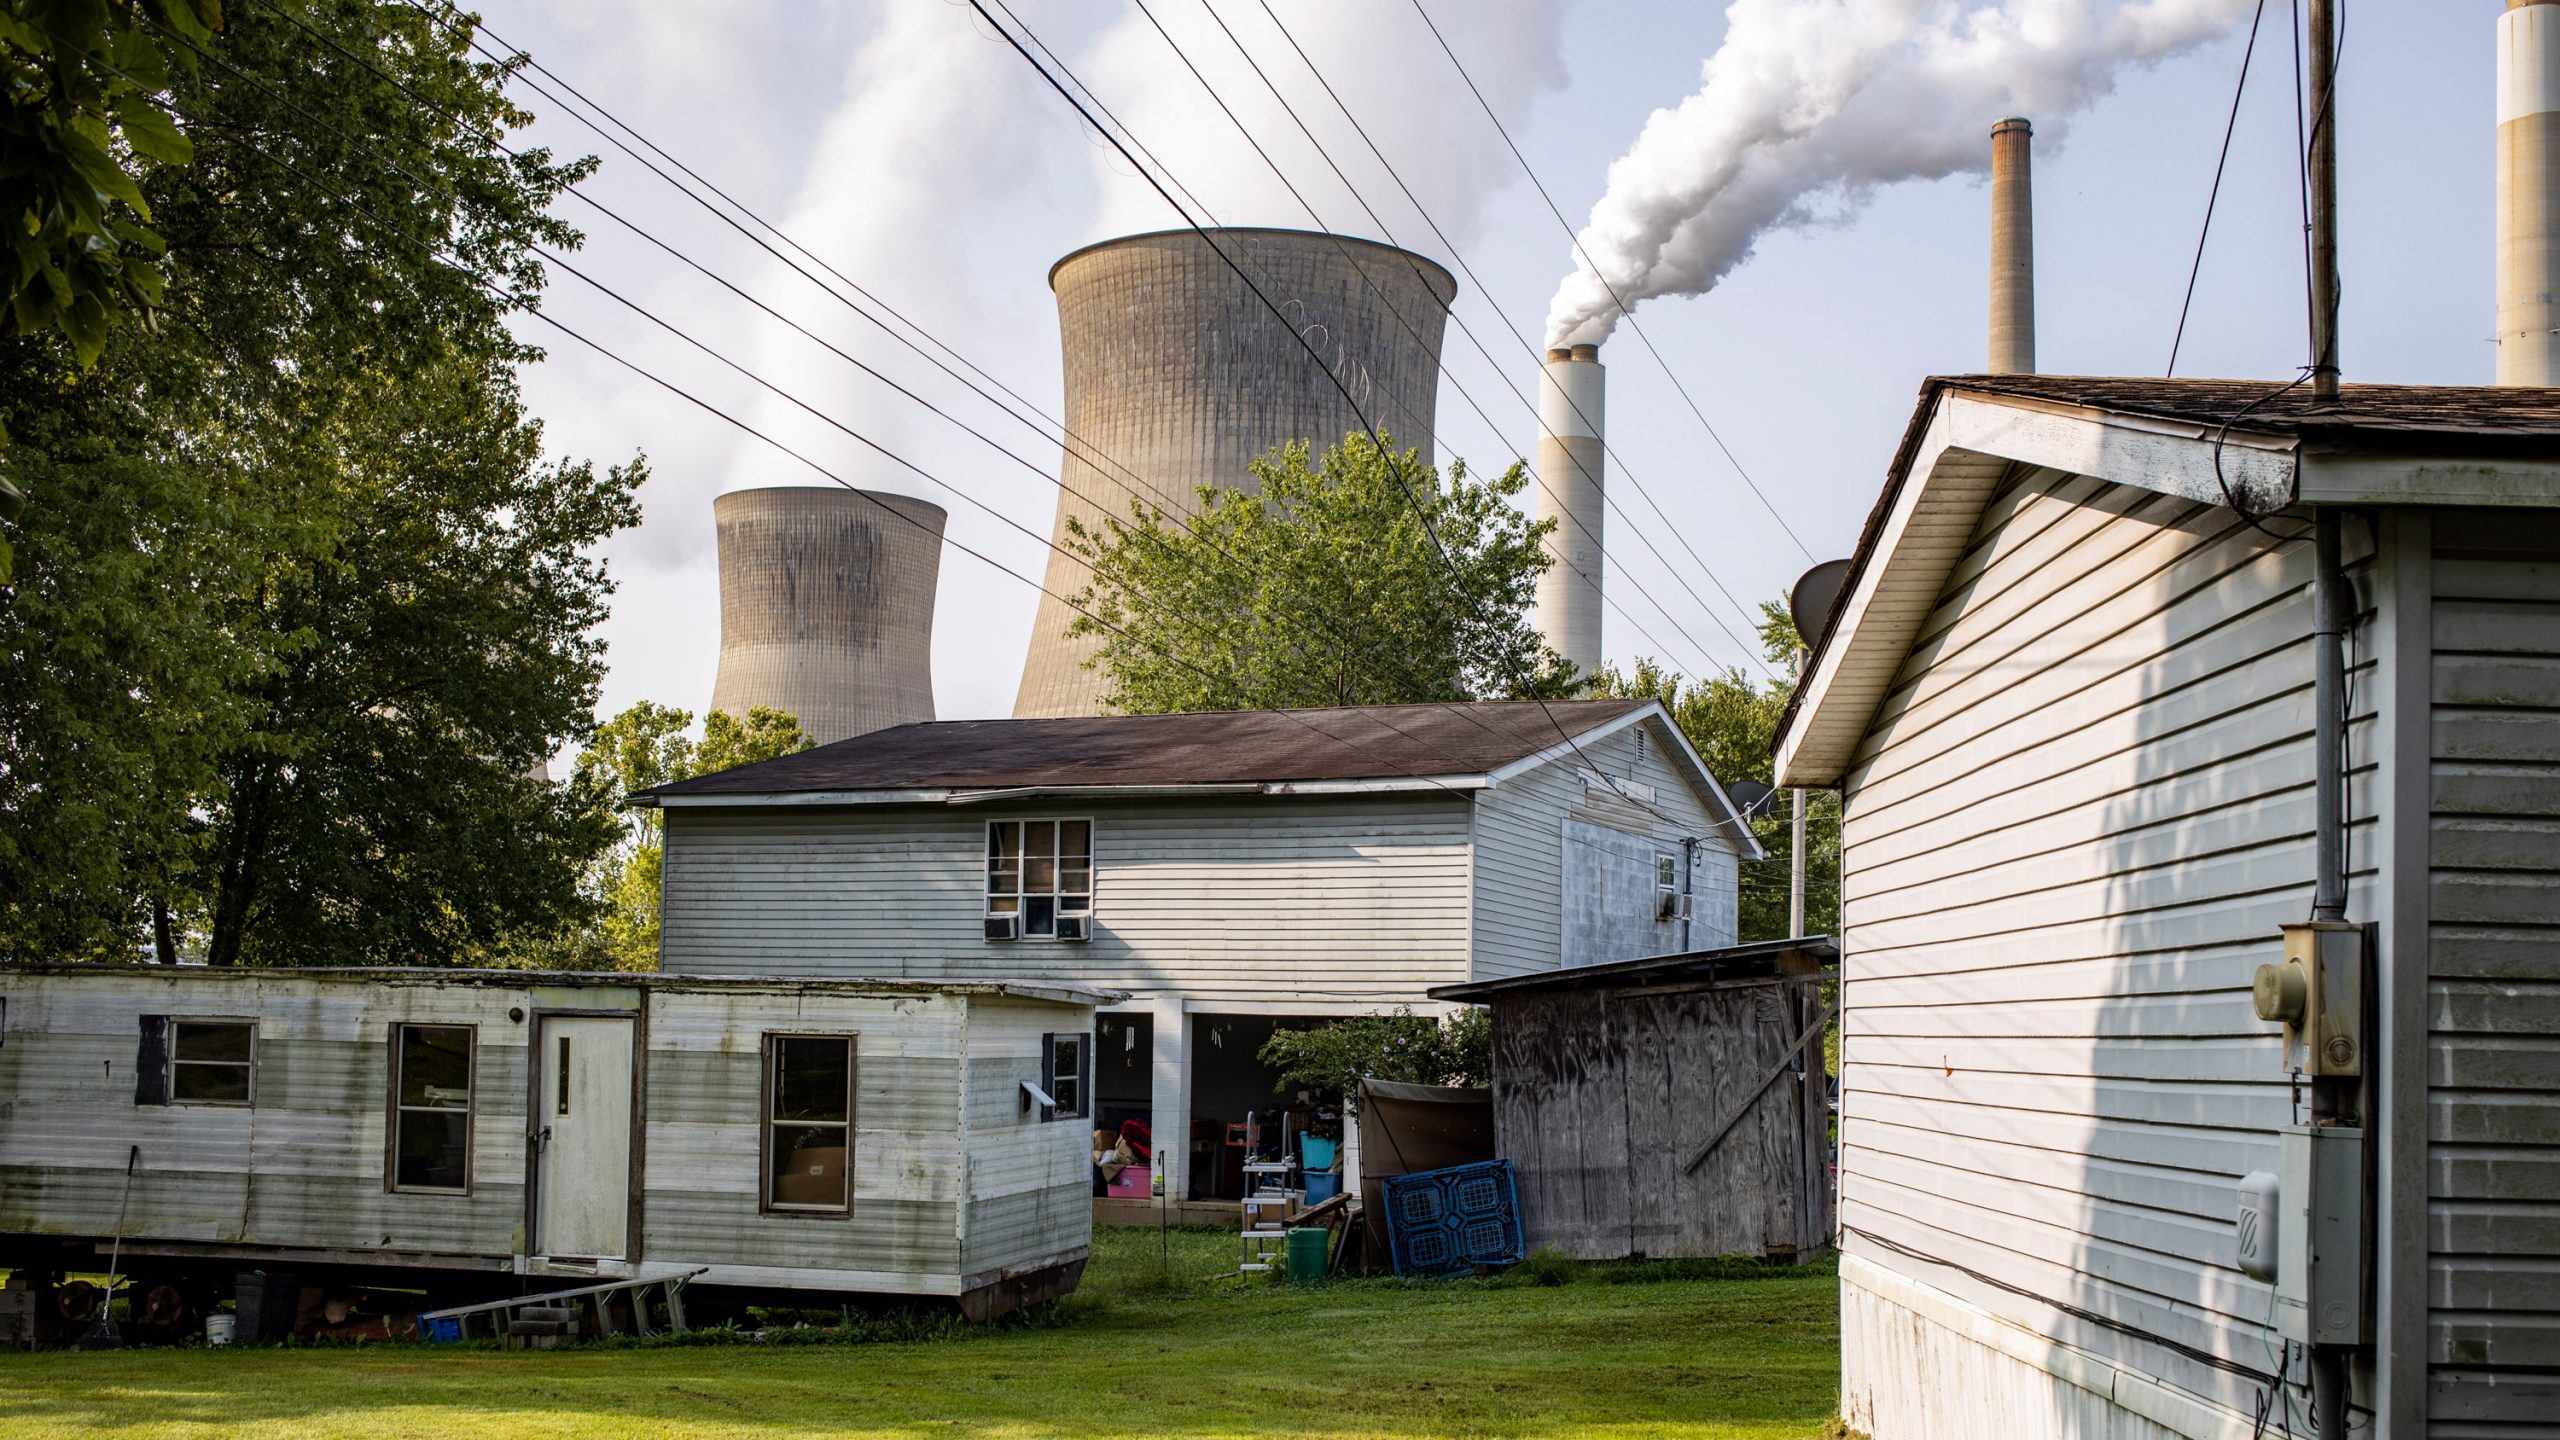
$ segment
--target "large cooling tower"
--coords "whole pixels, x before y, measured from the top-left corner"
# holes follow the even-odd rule
[[[2501,386],[2560,386],[2560,7],[2551,0],[2509,0],[2498,22],[2496,225],[2497,327],[2496,379]]]
[[[711,707],[742,717],[756,705],[787,711],[820,745],[897,724],[935,719],[929,660],[939,558],[946,513],[940,506],[912,497],[825,486],[750,489],[723,494],[714,501],[720,575],[722,642]]]
[[[1306,440],[1319,454],[1360,428],[1363,415],[1397,447],[1434,459],[1433,421],[1444,320],[1457,283],[1438,263],[1376,242],[1295,230],[1213,230],[1217,248],[1191,230],[1138,235],[1086,247],[1059,260],[1049,275],[1060,309],[1068,438],[1054,538],[1064,548],[1070,515],[1098,529],[1101,515],[1127,518],[1133,498],[1188,518],[1201,485],[1253,486],[1247,462],[1291,441]],[[1108,678],[1083,666],[1102,638],[1065,635],[1077,613],[1063,601],[1088,585],[1088,568],[1065,553],[1053,551],[1015,706],[1016,717],[1098,714]],[[1278,318],[1219,255],[1221,249],[1243,267],[1286,318]]]

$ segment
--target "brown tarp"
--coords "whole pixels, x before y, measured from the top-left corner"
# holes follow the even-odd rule
[[[1385,1268],[1389,1249],[1381,1182],[1387,1177],[1496,1159],[1491,1090],[1483,1088],[1430,1086],[1364,1079],[1359,1117],[1361,1145],[1359,1185],[1370,1268]]]

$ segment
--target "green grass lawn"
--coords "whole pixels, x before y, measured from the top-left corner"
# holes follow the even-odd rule
[[[0,1355],[0,1433],[12,1437],[491,1437],[864,1437],[1223,1436],[1326,1440],[1373,1436],[1814,1437],[1837,1404],[1836,1278],[1826,1269],[1734,1273],[1740,1278],[1684,1278],[1668,1267],[1582,1268],[1567,1283],[1346,1281],[1297,1287],[1207,1279],[1232,1261],[1235,1240],[1208,1232],[1100,1231],[1084,1289],[1045,1318],[945,1339],[900,1343],[638,1347],[507,1354],[484,1346],[131,1351]]]

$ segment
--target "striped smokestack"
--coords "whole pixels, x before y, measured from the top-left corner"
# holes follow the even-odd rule
[[[1997,374],[2024,374],[2036,371],[2031,157],[2032,129],[2029,120],[2013,117],[1999,122],[1992,132],[1993,155],[1991,176],[1992,216],[1988,371]]]
[[[2498,21],[2497,140],[2497,384],[2512,386],[2560,385],[2560,240],[2553,234],[2560,195],[2560,17],[2559,0],[2510,0]]]
[[[1602,660],[1602,536],[1604,521],[1604,372],[1592,343],[1548,349],[1541,382],[1538,519],[1558,521],[1550,540],[1554,561],[1539,579],[1536,601],[1537,622],[1549,645],[1587,674],[1597,672]]]

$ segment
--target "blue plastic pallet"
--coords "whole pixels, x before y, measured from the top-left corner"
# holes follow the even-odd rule
[[[1516,1264],[1523,1258],[1524,1242],[1515,1172],[1506,1159],[1384,1178],[1382,1185],[1393,1270],[1400,1276],[1427,1277]]]

